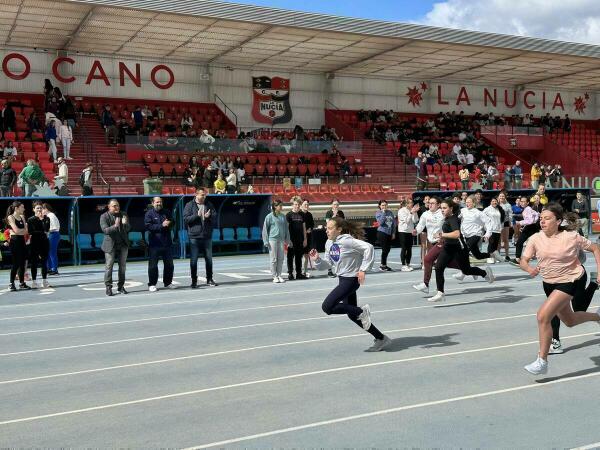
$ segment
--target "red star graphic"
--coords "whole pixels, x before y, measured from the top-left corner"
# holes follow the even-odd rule
[[[419,107],[421,102],[423,99],[422,94],[416,86],[412,87],[414,88],[408,88],[408,92],[404,95],[409,96],[408,103],[413,105],[415,107]]]
[[[420,87],[422,91],[426,91],[428,88],[428,87],[427,83],[423,82],[422,81]]]
[[[579,114],[584,114],[587,105],[586,104],[586,99],[585,101],[583,97],[580,96],[575,98],[574,105],[575,111]]]

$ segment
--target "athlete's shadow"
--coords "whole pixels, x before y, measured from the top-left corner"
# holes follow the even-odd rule
[[[573,378],[600,372],[600,356],[590,358],[596,366],[591,368],[586,369],[575,372],[568,373],[560,376],[554,377],[550,377],[536,380],[537,383],[546,383],[563,379]]]
[[[456,304],[441,304],[434,307],[437,308],[448,308],[466,306],[477,304],[490,303],[496,304],[501,303],[513,304],[525,299],[526,297],[514,295],[502,295],[496,296],[479,300],[475,300],[471,302],[468,302]]]
[[[425,349],[443,347],[458,345],[460,343],[452,340],[453,337],[458,335],[458,333],[454,333],[450,334],[446,334],[437,336],[410,336],[393,339],[392,342],[384,351],[391,352],[395,352],[405,350],[414,347],[420,347]]]
[[[583,343],[565,348],[563,353],[567,353],[571,351],[591,346],[595,345],[600,344],[600,339],[595,339]]]

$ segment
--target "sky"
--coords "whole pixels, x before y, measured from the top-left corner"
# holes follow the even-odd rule
[[[440,1],[418,0],[373,0],[369,1],[349,0],[312,0],[294,1],[272,0],[220,0],[232,3],[239,3],[343,16],[391,21],[417,23],[427,25],[534,37],[600,45],[600,0],[454,0]]]

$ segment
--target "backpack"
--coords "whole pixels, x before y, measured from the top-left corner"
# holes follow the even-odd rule
[[[82,188],[85,184],[85,171],[81,173],[79,179],[79,184]]]

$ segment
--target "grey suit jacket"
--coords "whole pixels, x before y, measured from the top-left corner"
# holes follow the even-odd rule
[[[130,224],[128,216],[122,212],[121,217],[127,217],[127,224],[122,223],[118,228],[115,224],[116,219],[109,212],[105,212],[100,217],[100,226],[105,237],[102,243],[101,248],[104,252],[108,253],[112,252],[115,246],[115,240],[118,240],[119,234],[123,243],[125,243],[125,247],[129,247],[128,233],[130,229]]]

